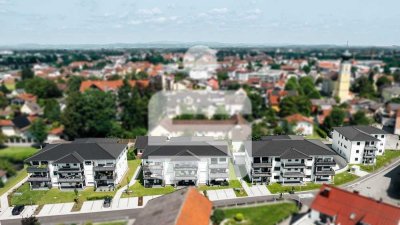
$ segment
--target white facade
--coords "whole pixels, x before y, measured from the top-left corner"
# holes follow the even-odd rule
[[[197,185],[201,185],[210,184],[216,181],[229,181],[229,156],[195,156],[190,159],[183,160],[175,157],[153,157],[142,160],[144,183],[149,186],[154,185],[179,185],[185,183],[191,183]]]
[[[51,161],[30,161],[31,166],[27,168],[30,176],[28,180],[30,183],[32,189],[39,189],[56,187],[62,189],[79,189],[87,187],[97,187],[95,188],[105,187],[113,190],[121,181],[128,169],[127,156],[127,148],[125,148],[118,157],[117,159],[113,160],[108,159],[106,160],[86,160],[82,163],[58,163]]]
[[[348,163],[353,164],[376,164],[376,155],[383,155],[385,150],[386,136],[385,134],[369,134],[379,140],[368,140],[370,141],[354,140],[355,141],[350,140],[344,136],[335,129],[332,136],[332,147],[338,154],[342,156],[346,159]]]

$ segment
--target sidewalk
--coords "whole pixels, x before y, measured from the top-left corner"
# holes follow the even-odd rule
[[[15,190],[21,186],[22,184],[26,182],[29,177],[28,174],[27,176],[15,185],[2,195],[0,197],[0,207],[1,211],[3,211],[7,209],[9,207],[8,196],[10,194]]]
[[[128,185],[125,186],[120,188],[116,193],[113,198],[112,204],[112,208],[116,208],[117,207],[116,204],[117,203],[119,202],[123,193],[127,190],[128,186]],[[138,166],[135,172],[131,178],[130,177],[129,187],[135,184],[136,180],[135,178],[137,177],[141,169],[141,166]]]

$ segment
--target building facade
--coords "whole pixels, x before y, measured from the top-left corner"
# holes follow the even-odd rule
[[[114,189],[121,181],[128,169],[127,158],[127,153],[128,149],[126,144],[120,144],[116,139],[79,139],[71,143],[55,144],[50,144],[25,161],[29,164],[28,170],[29,176],[28,181],[30,185],[31,189],[40,189],[56,187],[60,189],[82,189],[92,186],[99,188]]]
[[[309,182],[315,182],[328,183],[332,182],[335,174],[336,162],[333,160],[336,153],[326,146],[319,140],[306,140],[299,136],[267,136],[258,141],[248,142],[245,146],[245,162],[248,175],[252,183],[268,183],[295,184],[303,184]]]
[[[173,185],[175,186],[209,184],[207,185],[219,184],[223,182],[229,182],[229,170],[230,152],[229,154],[227,143],[222,141],[212,142],[192,141],[188,142],[182,141],[169,141],[158,144],[154,143],[147,146],[144,150],[141,156],[142,160],[144,184],[147,188],[156,185]]]
[[[386,141],[387,132],[383,130],[370,126],[347,126],[345,127],[335,127],[332,134],[332,148],[340,155],[346,159],[348,163],[355,164],[376,164],[376,156],[384,154]]]

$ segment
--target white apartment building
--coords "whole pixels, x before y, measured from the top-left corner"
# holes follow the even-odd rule
[[[27,170],[30,175],[28,179],[31,189],[43,189],[55,187],[62,189],[83,189],[87,187],[93,186],[97,188],[114,189],[121,181],[128,169],[127,158],[127,144],[121,144],[115,139],[104,139],[91,138],[87,139],[78,139],[71,143],[55,144],[50,144],[25,161],[30,165]]]
[[[182,141],[170,141],[172,140],[161,143],[151,143],[145,148],[141,156],[142,160],[144,185],[148,187],[160,185],[172,185],[177,186],[206,184],[208,185],[219,184],[222,182],[229,182],[229,165],[230,155],[228,149],[227,143],[222,141],[214,141],[210,142],[204,141],[192,141],[188,142]]]
[[[387,132],[383,130],[370,126],[346,126],[344,127],[335,127],[332,134],[332,147],[338,154],[342,156],[346,159],[348,163],[353,164],[376,164],[376,155],[383,155],[385,150],[386,138]]]
[[[248,175],[252,183],[268,183],[295,184],[303,184],[309,182],[315,182],[328,183],[332,182],[337,165],[334,158],[337,154],[319,140],[306,140],[299,136],[283,135],[279,136],[271,136],[263,137],[261,140],[248,142],[245,146],[245,162]]]

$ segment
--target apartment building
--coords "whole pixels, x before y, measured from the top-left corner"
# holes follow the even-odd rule
[[[153,143],[145,148],[141,156],[142,160],[144,184],[147,188],[156,185],[172,185],[177,186],[206,184],[211,185],[225,182],[229,182],[229,161],[231,157],[229,152],[227,143],[223,141],[201,141],[170,140],[160,143]]]
[[[346,126],[344,127],[334,127],[332,135],[332,147],[338,154],[342,156],[346,159],[348,163],[355,164],[376,164],[376,155],[383,155],[385,150],[386,138],[387,132],[383,130],[370,126]]]
[[[337,154],[319,140],[305,140],[302,136],[283,135],[279,136],[267,136],[258,141],[252,141],[245,144],[245,159],[246,169],[252,183],[267,183],[296,184],[303,184],[307,182],[315,182],[328,183],[332,182],[335,174],[335,169],[337,165],[334,158]]]
[[[54,144],[47,145],[37,153],[24,161],[30,165],[27,170],[29,174],[28,181],[32,189],[43,189],[55,187],[62,189],[83,189],[90,186],[97,188],[113,189],[119,183],[120,183],[128,168],[127,159],[127,144],[122,144],[116,139],[107,139],[89,138],[87,139],[78,139],[70,143]]]

